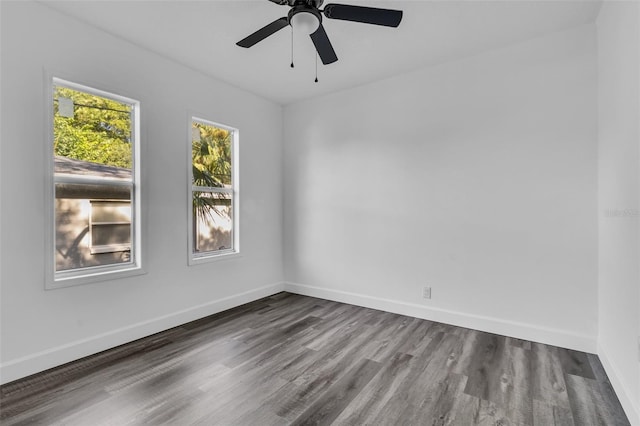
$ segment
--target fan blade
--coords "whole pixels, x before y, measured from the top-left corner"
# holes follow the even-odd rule
[[[402,19],[403,12],[399,10],[384,9],[340,4],[329,4],[324,7],[323,13],[327,18],[365,23],[393,27],[398,27]]]
[[[276,20],[262,28],[240,41],[235,44],[241,47],[248,48],[270,36],[288,25],[288,17],[283,17]]]
[[[324,27],[320,24],[317,30],[313,33],[310,36],[322,61],[324,65],[330,64],[337,61],[338,59],[329,39]]]

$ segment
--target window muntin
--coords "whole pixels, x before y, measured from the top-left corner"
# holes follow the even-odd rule
[[[53,279],[48,281],[48,287],[53,288],[96,280],[87,278],[140,269],[140,250],[139,207],[138,168],[139,138],[138,133],[139,102],[55,78],[52,87],[52,124],[53,204]]]
[[[190,206],[189,255],[190,263],[238,252],[237,213],[237,193],[235,147],[237,140],[237,130],[202,119],[191,118],[191,142],[190,193],[189,202]]]

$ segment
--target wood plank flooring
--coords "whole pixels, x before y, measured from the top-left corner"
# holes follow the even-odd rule
[[[0,424],[5,425],[253,425],[461,425],[539,425],[543,426],[630,425],[596,355],[589,354],[315,298],[280,293],[0,387]]]

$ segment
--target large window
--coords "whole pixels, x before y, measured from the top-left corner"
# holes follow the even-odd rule
[[[49,288],[71,285],[140,272],[139,175],[138,165],[139,141],[138,123],[139,105],[137,101],[54,78],[52,88],[51,162],[53,170],[51,244],[52,274],[47,283]]]
[[[213,259],[238,252],[238,200],[236,148],[238,135],[237,130],[197,118],[191,118],[190,156],[191,160],[190,175],[189,218],[189,260],[190,264]]]

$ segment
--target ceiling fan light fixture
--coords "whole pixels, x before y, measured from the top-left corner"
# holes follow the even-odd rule
[[[313,13],[309,11],[303,10],[295,14],[290,18],[290,24],[296,32],[301,32],[309,35],[313,33],[317,30],[320,25],[320,21],[318,17]]]

